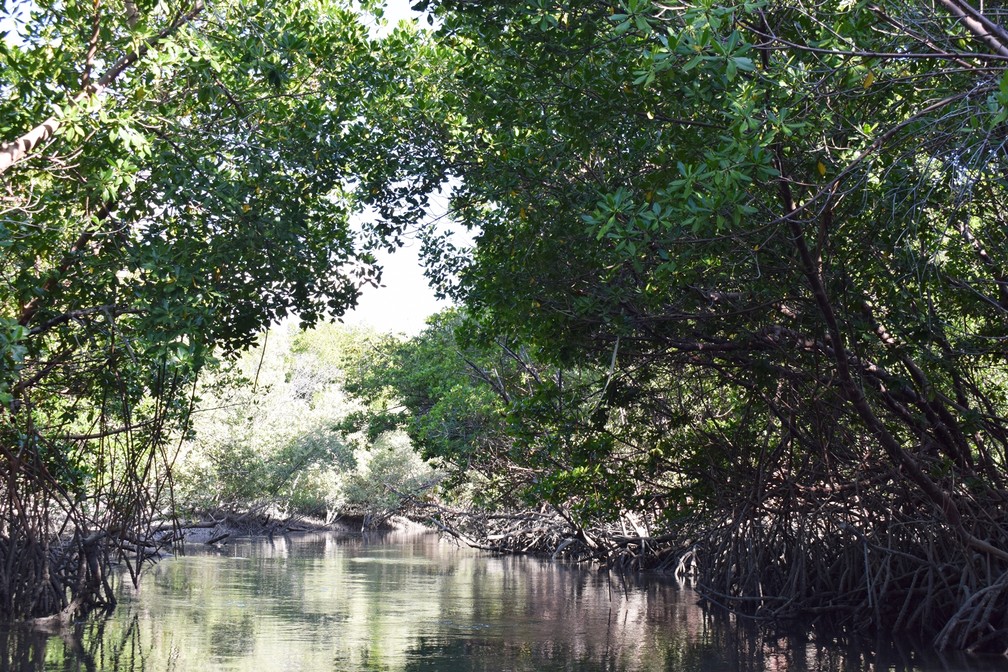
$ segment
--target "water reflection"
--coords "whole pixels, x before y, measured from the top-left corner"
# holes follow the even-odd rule
[[[18,628],[10,630],[0,629],[0,652],[6,652],[5,656],[0,656],[0,670],[33,670],[44,669],[47,640],[45,635],[25,629]]]
[[[0,670],[82,670],[148,672],[205,670],[400,671],[440,670],[449,672],[559,670],[630,672],[649,670],[701,672],[730,670],[836,672],[855,670],[1008,669],[1003,659],[928,658],[913,648],[867,651],[853,647],[813,645],[804,634],[776,637],[736,623],[730,617],[708,613],[698,607],[695,594],[672,583],[654,579],[637,582],[622,577],[518,557],[488,557],[439,541],[436,536],[396,534],[374,539],[342,539],[330,534],[238,542],[219,554],[192,555],[166,561],[150,569],[139,591],[123,586],[121,607],[108,619],[78,624],[74,633],[48,638],[24,629],[0,630]]]

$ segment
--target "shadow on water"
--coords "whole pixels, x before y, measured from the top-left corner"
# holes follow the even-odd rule
[[[980,657],[959,653],[941,653],[922,649],[918,644],[888,642],[878,647],[868,647],[865,643],[845,644],[830,640],[823,644],[814,642],[811,633],[773,634],[751,623],[736,623],[729,615],[710,615],[705,620],[697,639],[673,642],[664,652],[664,666],[648,669],[696,672],[776,672],[861,672],[866,670],[893,672],[948,671],[953,672],[1008,670],[1008,662],[1002,657]],[[405,672],[439,671],[444,672],[488,672],[499,670],[501,657],[528,663],[506,668],[512,670],[577,670],[581,672],[615,672],[627,669],[620,651],[607,647],[600,651],[575,650],[566,644],[541,643],[537,650],[516,642],[506,645],[503,651],[495,643],[477,640],[456,640],[449,643],[421,639],[411,653]]]
[[[269,540],[242,540],[221,551],[199,553],[162,562],[150,569],[138,592],[122,586],[120,608],[109,617],[76,624],[69,632],[51,636],[26,628],[0,628],[0,671],[47,671],[153,672],[215,670],[288,670],[340,672],[363,670],[469,672],[577,670],[587,672],[637,672],[656,670],[683,672],[841,672],[871,670],[898,672],[1008,670],[1007,659],[940,655],[909,643],[871,646],[802,631],[774,632],[699,605],[695,592],[659,577],[627,577],[523,557],[486,556],[441,542],[433,535],[401,535],[348,539],[325,534]]]

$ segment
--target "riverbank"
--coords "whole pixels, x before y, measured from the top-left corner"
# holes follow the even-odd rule
[[[234,538],[253,537],[268,537],[309,532],[333,532],[338,534],[357,535],[366,530],[387,531],[410,529],[428,529],[425,525],[404,516],[393,516],[376,523],[365,516],[349,514],[328,522],[324,520],[300,515],[286,516],[264,511],[231,512],[227,511],[205,512],[191,518],[165,522],[158,526],[158,541],[166,547],[182,544],[224,545]]]

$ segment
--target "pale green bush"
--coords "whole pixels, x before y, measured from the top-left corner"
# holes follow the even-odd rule
[[[356,468],[346,475],[343,485],[343,495],[346,507],[365,516],[367,522],[377,524],[398,511],[415,499],[419,498],[436,483],[437,477],[433,469],[415,452],[407,435],[402,431],[382,433],[372,445],[355,451]]]
[[[177,464],[176,500],[183,511],[198,512],[224,508],[234,510],[267,506],[284,514],[300,514],[331,520],[345,512],[363,516],[378,523],[402,508],[404,502],[435,482],[433,470],[416,454],[404,432],[381,434],[372,444],[347,421],[365,410],[360,403],[349,401],[343,391],[338,357],[349,348],[360,349],[374,335],[331,326],[312,332],[296,333],[283,329],[271,330],[266,346],[253,349],[202,383],[192,439],[185,441]]]

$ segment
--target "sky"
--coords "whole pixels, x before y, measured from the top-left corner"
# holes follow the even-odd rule
[[[383,251],[375,255],[383,269],[382,286],[378,287],[365,286],[356,309],[343,316],[343,323],[359,326],[368,326],[377,330],[414,336],[423,329],[427,317],[452,304],[436,298],[423,272],[423,266],[419,257],[420,241],[407,237],[404,246],[391,253]],[[428,216],[434,218],[444,214],[447,206],[445,195],[445,193],[430,196],[432,205]],[[471,237],[458,227],[452,227],[453,240],[457,246],[471,242]]]
[[[428,316],[450,304],[437,300],[428,285],[418,255],[419,243],[408,244],[393,254],[378,254],[383,270],[383,286],[376,288],[368,286],[364,287],[357,308],[343,316],[344,323],[360,326],[368,326],[377,330],[395,333],[403,333],[409,336],[415,335],[421,331]]]
[[[385,253],[378,255],[379,263],[384,267],[382,288],[365,287],[357,309],[346,314],[342,321],[354,325],[369,326],[378,330],[414,335],[423,329],[426,317],[451,304],[436,299],[423,274],[423,269],[419,257],[419,241],[407,240],[405,246],[392,254]],[[386,0],[385,29],[376,27],[375,32],[379,34],[394,27],[400,19],[417,20],[421,15],[410,10],[410,0]],[[431,196],[432,206],[431,217],[443,216],[447,206],[443,194]],[[462,242],[469,237],[462,234]],[[461,236],[456,232],[456,240]]]

